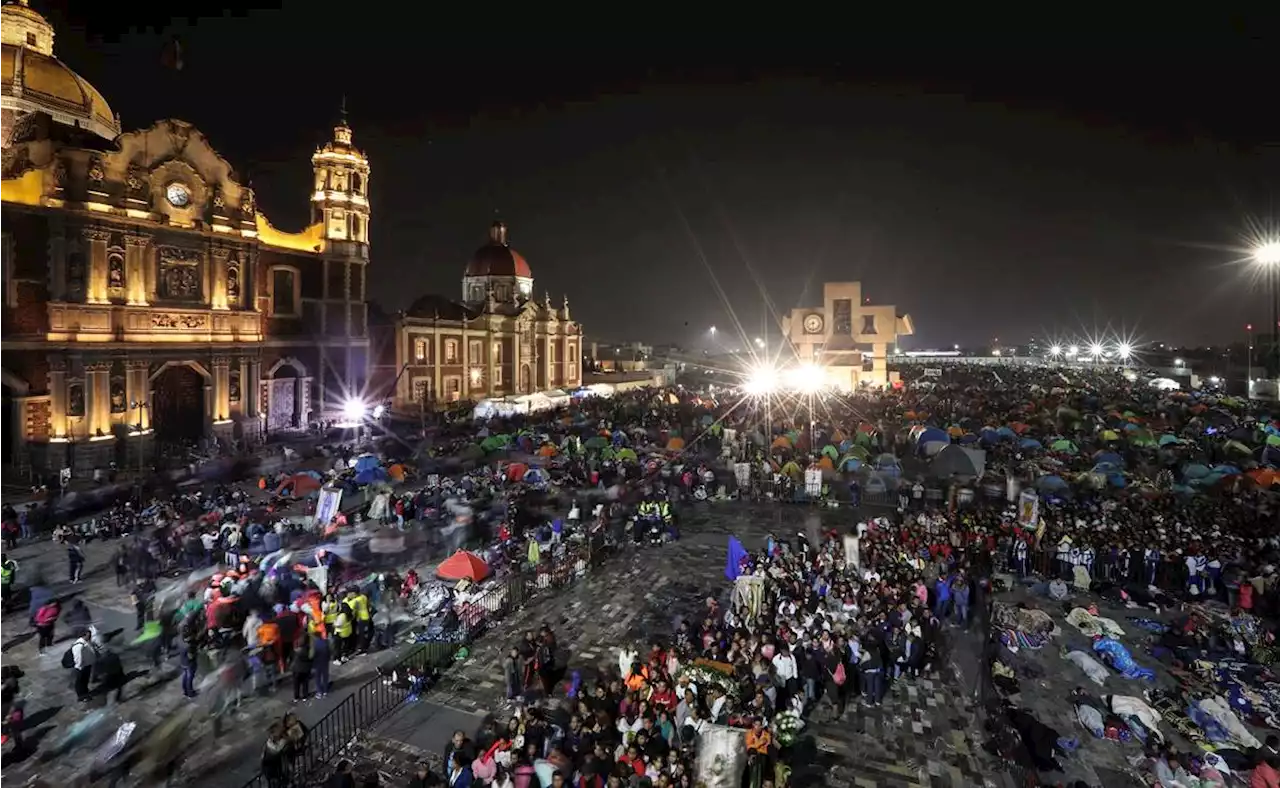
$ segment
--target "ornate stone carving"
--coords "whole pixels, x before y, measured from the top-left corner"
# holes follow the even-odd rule
[[[112,362],[108,361],[98,361],[96,362],[91,362],[84,365],[85,372],[109,372],[112,367]]]
[[[129,166],[126,181],[126,186],[129,196],[140,199],[145,199],[147,194],[148,180],[147,173],[145,169],[138,165],[134,164]]]
[[[124,256],[118,252],[109,252],[107,259],[108,267],[108,289],[124,289],[126,283],[124,278],[126,277]]]
[[[97,188],[101,187],[106,176],[105,168],[100,156],[95,155],[90,160],[87,172],[88,177],[91,187]]]
[[[203,261],[203,255],[201,251],[170,246],[160,246],[158,252],[160,273],[159,280],[161,297],[182,300],[198,300],[202,293],[202,278],[200,266]]]
[[[234,301],[239,299],[240,292],[239,275],[239,269],[237,265],[232,265],[227,269],[226,276],[226,292],[228,299]]]
[[[3,151],[3,177],[9,179],[19,177],[34,166],[27,149],[26,145],[12,145]]]
[[[93,227],[84,227],[82,231],[84,238],[90,241],[97,241],[106,242],[110,240],[111,235],[111,231],[106,229]]]
[[[129,246],[133,246],[144,247],[149,244],[151,240],[151,236],[147,235],[127,234],[124,237],[124,242]]]
[[[149,370],[151,362],[146,359],[129,359],[124,362],[127,370]]]
[[[124,379],[119,377],[115,377],[110,380],[109,395],[110,407],[111,413],[116,414],[125,413],[127,410],[127,388]]]
[[[215,247],[211,249],[211,254],[216,260],[225,261],[230,257],[231,253],[230,249],[219,247]]]
[[[245,187],[241,193],[240,206],[242,213],[247,217],[253,217],[256,213],[254,192],[251,188]]]
[[[67,179],[67,170],[66,165],[63,159],[59,157],[55,157],[52,163],[52,175],[54,183],[58,188],[62,188],[66,185]]]
[[[152,328],[189,330],[204,329],[207,325],[207,316],[199,314],[173,314],[156,312],[151,315]]]
[[[67,392],[67,403],[66,407],[67,415],[73,417],[82,417],[85,413],[85,395],[83,383],[73,382],[68,385]]]
[[[192,129],[190,125],[178,121],[170,120],[168,123],[168,132],[171,144],[175,157],[180,157],[189,142]]]
[[[229,401],[232,403],[239,403],[241,399],[241,376],[239,370],[233,370],[229,375],[228,381]]]
[[[212,191],[211,206],[217,210],[225,209],[225,200],[222,189],[221,184],[214,184]]]
[[[232,361],[230,357],[220,356],[215,356],[212,360],[212,365],[215,367],[229,367]]]

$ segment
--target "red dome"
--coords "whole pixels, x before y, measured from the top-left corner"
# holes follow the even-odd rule
[[[505,224],[499,221],[494,223],[490,231],[490,243],[477,250],[465,270],[465,276],[506,276],[532,278],[531,268],[523,257],[507,244],[507,229]]]

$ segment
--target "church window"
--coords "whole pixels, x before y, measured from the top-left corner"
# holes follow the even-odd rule
[[[432,382],[430,378],[415,378],[412,382],[412,400],[416,402],[420,402],[424,403],[431,398],[431,386]]]
[[[500,362],[502,359],[502,343],[495,341],[492,346],[492,355],[495,362]]]
[[[867,335],[877,335],[875,315],[873,314],[861,315],[862,323],[862,328],[860,333]]]
[[[473,364],[483,362],[483,343],[479,340],[470,340],[468,347],[468,361]]]
[[[552,364],[556,363],[557,359],[557,347],[555,341],[548,342],[548,361]]]
[[[420,338],[414,339],[414,359],[419,362],[427,362],[427,340]]]
[[[458,344],[457,340],[451,339],[445,340],[444,347],[445,362],[451,364],[456,364],[458,361]]]
[[[363,194],[364,188],[364,184],[363,177],[358,173],[352,174],[352,191],[358,194]]]
[[[836,299],[833,303],[833,325],[832,330],[834,335],[847,336],[852,334],[852,299]]]
[[[26,34],[27,46],[34,48],[38,46],[38,36],[34,33],[29,32]]]
[[[298,283],[298,274],[296,270],[290,268],[278,267],[271,270],[272,295],[272,312],[278,316],[295,316],[300,315]]]

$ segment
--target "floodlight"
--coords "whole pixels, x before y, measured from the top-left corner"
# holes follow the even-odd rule
[[[747,393],[758,396],[764,396],[773,392],[778,387],[778,372],[771,366],[761,366],[751,371],[743,387]]]
[[[1054,344],[1049,349],[1049,355],[1053,357],[1057,357],[1063,354],[1063,349],[1060,345]]]
[[[1122,342],[1118,344],[1117,349],[1118,356],[1123,360],[1127,360],[1132,356],[1133,350],[1132,346],[1126,342]]]
[[[345,419],[350,422],[358,422],[364,419],[367,412],[367,407],[364,402],[356,398],[352,398],[343,403],[342,411]]]
[[[386,410],[386,406],[384,404],[380,404],[375,406],[373,410],[373,418],[378,419],[382,418],[385,414]]]
[[[820,367],[813,364],[803,364],[787,372],[787,384],[798,391],[805,393],[813,393],[822,387],[825,381],[825,371]]]
[[[1104,355],[1104,347],[1099,343],[1096,342],[1091,344],[1090,349],[1090,355],[1095,358],[1100,357]]]

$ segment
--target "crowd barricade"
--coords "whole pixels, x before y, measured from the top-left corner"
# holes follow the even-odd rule
[[[1180,593],[1187,587],[1188,581],[1187,569],[1180,556],[1172,556],[1173,560],[1162,560],[1155,566],[1154,579],[1140,555],[1130,560],[1127,573],[1125,567],[1106,553],[1098,553],[1095,558],[1089,573],[1092,580],[1119,583],[1136,582],[1154,586],[1163,591],[1171,593]],[[1056,546],[1028,550],[1026,565],[1027,574],[1035,574],[1045,577],[1060,576],[1070,583],[1069,565],[1064,568],[1058,561]],[[1013,553],[1011,544],[1006,541],[998,549],[995,565],[1015,575],[1020,573],[1021,568]]]
[[[326,779],[330,763],[353,742],[357,734],[375,725],[394,711],[410,695],[410,688],[403,678],[410,670],[431,675],[452,664],[459,649],[482,635],[491,626],[538,595],[563,589],[587,573],[603,556],[604,548],[573,545],[535,565],[522,567],[486,587],[481,593],[455,604],[457,624],[426,643],[421,643],[402,658],[379,668],[378,675],[360,686],[331,711],[312,726],[304,750],[293,758],[283,781],[273,782],[260,772],[243,788],[303,788],[321,783]]]

